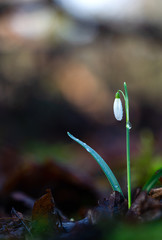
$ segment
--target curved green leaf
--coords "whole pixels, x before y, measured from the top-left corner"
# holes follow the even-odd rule
[[[143,187],[143,190],[149,192],[153,187],[159,179],[161,176],[162,178],[162,168],[158,170],[157,173],[154,174],[146,183]]]
[[[72,139],[78,143],[88,151],[95,159],[100,166],[103,171],[104,172],[112,187],[114,191],[117,191],[121,193],[123,197],[124,197],[123,193],[119,184],[116,178],[111,170],[107,164],[99,154],[85,143],[80,140],[76,138],[68,132],[67,131],[68,136]]]

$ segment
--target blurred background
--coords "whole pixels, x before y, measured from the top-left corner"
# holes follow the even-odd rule
[[[111,190],[108,182],[96,162],[85,150],[68,138],[66,132],[68,131],[92,147],[106,160],[126,192],[125,125],[125,116],[123,121],[119,122],[114,119],[112,108],[115,94],[118,89],[123,90],[123,81],[127,83],[130,103],[131,139],[131,149],[132,183],[133,189],[138,186],[142,186],[151,175],[162,166],[162,2],[158,0],[95,0],[91,1],[79,0],[0,0],[0,180],[0,191],[7,196],[15,191],[20,191],[34,198],[40,197],[46,187],[52,186],[57,205],[67,212],[65,201],[72,205],[72,200],[78,203],[75,194],[86,190],[86,196],[91,198],[90,204],[95,203],[99,197],[107,195]]]

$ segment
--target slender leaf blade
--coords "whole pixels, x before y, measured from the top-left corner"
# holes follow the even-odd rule
[[[159,179],[161,176],[162,178],[162,168],[158,170],[158,172],[153,175],[146,183],[143,187],[143,190],[149,192],[153,187]]]
[[[119,184],[116,178],[111,170],[107,164],[104,160],[98,153],[85,143],[78,139],[68,132],[67,131],[68,136],[72,139],[78,143],[90,153],[95,159],[100,166],[110,183],[114,191],[117,191],[121,193],[123,197],[124,197],[123,193]]]

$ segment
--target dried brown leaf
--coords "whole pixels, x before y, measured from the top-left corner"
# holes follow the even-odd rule
[[[34,220],[39,218],[40,217],[45,218],[49,216],[49,215],[53,213],[55,205],[53,197],[50,189],[46,189],[47,193],[44,195],[39,199],[35,202],[32,213],[32,219]]]

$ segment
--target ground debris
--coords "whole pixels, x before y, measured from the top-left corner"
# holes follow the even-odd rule
[[[27,233],[25,226],[21,223],[23,222],[14,218],[16,217],[13,217],[9,218],[1,218],[0,221],[0,239],[24,239],[24,237]],[[27,224],[29,224],[29,222],[28,220],[24,218],[23,220],[27,227]]]
[[[98,202],[98,206],[97,207],[93,209],[88,211],[88,216],[90,220],[93,224],[98,222],[101,218],[108,218],[118,216],[120,215],[121,217],[125,212],[126,214],[127,208],[127,200],[123,198],[123,197],[119,192],[115,191],[113,191],[108,198],[104,198],[103,200],[99,200]]]
[[[154,199],[148,195],[146,191],[141,191],[137,197],[132,204],[131,208],[130,209],[127,213],[127,216],[130,217],[135,218],[142,221],[150,221],[158,219],[162,217],[162,203],[159,201]]]
[[[89,209],[87,213],[83,219],[77,221],[67,218],[56,206],[51,190],[47,189],[45,194],[34,203],[31,219],[27,221],[22,214],[18,212],[13,208],[12,211],[12,217],[7,219],[0,219],[0,239],[24,239],[29,235],[30,239],[53,240],[58,240],[62,239],[69,240],[80,240],[102,239],[102,229],[111,232],[117,222],[136,222],[138,223],[152,221],[162,219],[162,205],[159,199],[155,199],[147,194],[147,192],[137,189],[133,199],[132,206],[128,211],[127,206],[127,201],[119,192],[113,191],[108,198],[98,201],[98,206]],[[157,191],[153,190],[154,194]]]
[[[160,188],[151,189],[151,191],[149,193],[150,196],[155,199],[160,199],[158,200],[162,199],[162,187]]]

